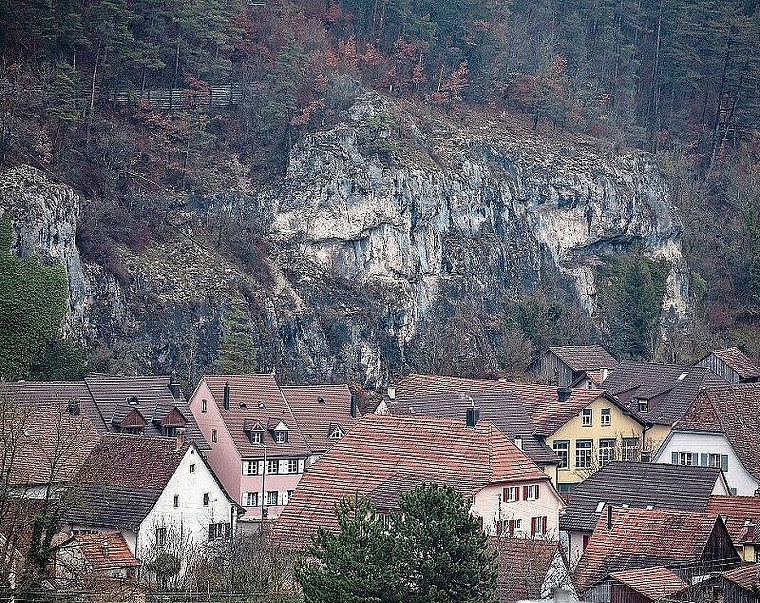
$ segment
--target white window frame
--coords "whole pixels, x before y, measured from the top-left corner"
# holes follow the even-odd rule
[[[259,474],[259,460],[248,460],[243,462],[243,474],[250,476]]]
[[[587,469],[592,466],[593,458],[593,441],[586,439],[580,439],[575,441],[575,468],[583,469]],[[582,465],[579,461],[584,458],[584,462]]]
[[[267,491],[266,496],[267,506],[278,506],[279,502],[279,491]],[[271,501],[274,500],[274,502]]]
[[[561,460],[558,469],[569,468],[569,450],[570,440],[555,440],[552,444],[552,448],[554,452]]]
[[[611,408],[602,408],[600,414],[600,426],[611,426]]]
[[[615,454],[616,440],[611,438],[602,438],[599,440],[598,455],[598,461],[601,467],[614,460]]]
[[[288,432],[284,430],[275,430],[274,433],[274,439],[275,443],[280,444],[287,443],[288,439]]]
[[[203,413],[207,413],[208,407],[208,403],[207,399],[202,399],[201,404],[201,412]]]
[[[258,491],[254,492],[246,492],[245,502],[246,503],[242,506],[255,508],[259,506],[259,492]]]
[[[297,474],[299,471],[299,463],[298,459],[287,459],[287,469],[286,473],[291,474]]]
[[[519,486],[511,486],[506,488],[507,492],[507,498],[502,502],[515,502],[518,500],[519,492]]]
[[[526,500],[529,501],[534,501],[538,499],[536,492],[537,487],[535,484],[531,484],[527,486],[527,493]]]
[[[279,460],[275,459],[267,459],[266,474],[273,475],[280,473],[279,468]]]
[[[593,426],[593,409],[583,409],[581,415],[582,413],[582,426],[584,427],[589,426]]]

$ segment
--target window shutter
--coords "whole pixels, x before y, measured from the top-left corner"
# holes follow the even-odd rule
[[[509,530],[509,535],[512,536],[514,535],[515,531],[515,520],[509,520],[508,528]]]
[[[505,487],[506,488],[503,488],[502,498],[502,502],[505,502],[509,500],[509,488]]]
[[[517,486],[515,488],[515,500],[518,501],[520,500],[520,488],[521,487]]]
[[[548,529],[548,518],[547,516],[543,516],[543,526],[542,533],[546,534]]]
[[[708,454],[703,452],[700,456],[700,463],[698,463],[702,466],[708,466],[709,461],[708,460]]]
[[[523,499],[526,500],[528,499],[528,486],[523,486]]]
[[[672,452],[671,459],[673,465],[677,465],[679,460],[679,456],[678,452]]]
[[[531,535],[535,535],[536,531],[536,517],[532,517],[531,520]]]
[[[721,468],[723,472],[727,472],[728,470],[728,455],[721,455]]]
[[[539,484],[535,485],[535,497],[537,501],[539,498]]]
[[[700,461],[700,456],[698,452],[693,452],[691,453],[692,457],[692,465],[697,466],[699,465]]]

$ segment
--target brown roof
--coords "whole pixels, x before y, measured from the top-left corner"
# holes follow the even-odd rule
[[[737,347],[735,347],[714,351],[710,354],[718,358],[737,373],[740,379],[747,379],[760,378],[760,368],[742,352]]]
[[[753,591],[753,588],[760,583],[760,563],[747,563],[722,573],[722,575],[728,580],[736,584],[749,591]]]
[[[0,383],[0,404],[7,404],[8,418],[15,423],[19,437],[12,466],[2,467],[4,472],[10,471],[10,484],[17,486],[65,482],[70,481],[98,440],[99,432],[84,409],[93,402],[82,383]]]
[[[168,425],[166,421],[178,411],[185,420],[185,436],[196,443],[202,449],[208,449],[208,445],[196,423],[186,401],[182,395],[175,399],[169,388],[170,379],[169,375],[157,376],[118,376],[94,373],[85,377],[85,382],[107,431],[113,432],[121,425],[126,416],[136,409],[146,421],[144,434],[148,436],[159,436],[163,434],[162,428]]]
[[[288,404],[299,426],[308,446],[312,452],[322,452],[328,449],[336,440],[328,438],[335,427],[339,426],[345,434],[356,424],[357,418],[351,416],[351,393],[347,385],[315,385],[313,386],[299,386],[281,387],[282,393]]]
[[[726,437],[746,470],[760,480],[760,383],[725,385],[719,388],[712,388],[701,393],[676,426],[676,430],[701,431],[723,433]]]
[[[427,417],[376,415],[364,416],[349,433],[335,444],[304,474],[294,495],[275,524],[274,533],[283,542],[297,548],[305,545],[310,535],[320,526],[335,530],[337,523],[333,513],[334,505],[346,496],[358,494],[367,496],[377,489],[391,490],[401,484],[412,487],[428,480],[451,485],[467,496],[473,495],[490,483],[525,480],[548,481],[548,477],[491,423],[481,421],[473,428],[468,428],[463,420],[436,419]]]
[[[577,565],[575,577],[579,590],[583,591],[615,571],[699,561],[716,524],[722,527],[722,523],[716,516],[705,513],[656,509],[652,510],[628,508],[614,508],[612,516],[612,529],[607,529],[607,513],[602,514],[599,518],[589,543]]]
[[[549,348],[549,352],[554,354],[574,372],[583,371],[594,371],[602,368],[613,369],[619,365],[619,362],[613,357],[602,347],[598,345],[588,345],[586,346],[554,346]]]
[[[560,459],[546,446],[541,438],[535,436],[536,427],[520,398],[510,387],[510,383],[491,380],[478,380],[444,376],[411,374],[396,385],[396,398],[387,406],[392,414],[409,414],[464,420],[466,409],[474,403],[480,410],[480,418],[494,423],[511,441],[518,435],[523,437],[523,451],[535,462],[541,464],[558,464]]]
[[[178,449],[176,439],[120,434],[108,434],[103,436],[86,460],[77,476],[77,501],[67,517],[71,523],[88,525],[112,527],[133,527],[139,524],[150,511],[173,475],[182,459],[193,444],[186,440]],[[199,462],[203,462],[199,454]]]
[[[74,542],[82,552],[89,567],[95,571],[100,571],[118,568],[137,567],[139,563],[131,552],[122,535],[118,533],[99,533],[95,534],[82,534],[74,536]]]
[[[311,452],[299,425],[272,374],[258,374],[254,375],[203,376],[221,416],[241,456],[259,458],[263,453],[263,445],[252,443],[243,428],[248,428],[258,422],[268,430],[263,433],[263,444],[267,450],[267,456],[272,458],[281,457],[306,456]],[[275,443],[272,431],[281,421],[288,427],[288,441],[284,443]],[[230,386],[230,410],[224,410],[224,387],[227,382]]]
[[[623,361],[604,382],[605,389],[620,400],[633,414],[638,416],[641,420],[660,425],[671,425],[682,417],[696,398],[700,391],[705,388],[726,385],[726,382],[706,367],[659,364],[629,361]],[[639,412],[638,399],[648,400],[648,412]]]
[[[505,537],[491,538],[491,543],[498,554],[497,599],[503,603],[528,599],[540,599],[542,595],[542,589],[545,579],[556,556],[561,554],[559,542],[529,537]]]
[[[746,542],[753,542],[760,543],[760,496],[710,496],[706,511],[711,514],[720,515],[725,518],[725,523],[732,540],[737,547]]]
[[[651,567],[613,572],[609,575],[618,582],[627,586],[654,601],[673,594],[690,586],[671,570],[665,567]]]

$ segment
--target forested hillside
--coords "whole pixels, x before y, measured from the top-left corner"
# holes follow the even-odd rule
[[[205,239],[263,287],[274,278],[263,261],[272,250],[257,215],[234,219],[219,196],[230,191],[248,195],[284,177],[291,149],[305,136],[336,124],[364,88],[441,113],[465,126],[496,119],[559,142],[581,133],[600,139],[612,153],[631,147],[655,153],[685,223],[681,242],[689,269],[691,314],[688,323],[673,326],[663,346],[650,308],[632,308],[627,299],[663,299],[664,267],[634,254],[611,260],[596,275],[604,285],[594,320],[578,317],[561,284],[542,286],[539,298],[507,300],[497,311],[501,331],[518,330],[529,354],[543,344],[573,336],[604,341],[620,355],[687,360],[714,344],[736,343],[757,356],[760,345],[760,2],[732,0],[472,0],[429,2],[414,0],[275,0],[248,2],[225,0],[0,0],[0,161],[6,166],[30,164],[75,187],[87,199],[77,225],[77,244],[84,260],[98,263],[118,280],[130,279],[115,249],[125,248],[136,254],[172,236],[182,225],[170,218],[175,208],[206,207]],[[397,160],[405,123],[381,116],[364,129],[361,148],[387,165]],[[437,346],[442,358],[452,337],[429,325],[417,345]],[[159,108],[145,99],[170,89],[179,89],[180,108]],[[213,90],[229,92],[229,102],[209,108]],[[447,316],[472,315],[461,303],[446,311]],[[635,332],[626,334],[628,311],[637,312]],[[478,336],[471,333],[461,339],[464,346]],[[414,362],[414,348],[404,362]],[[510,364],[502,358],[494,369]]]

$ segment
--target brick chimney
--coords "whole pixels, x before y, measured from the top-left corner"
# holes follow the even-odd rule
[[[179,451],[184,445],[185,441],[185,428],[178,427],[176,430],[176,446],[175,451]]]

